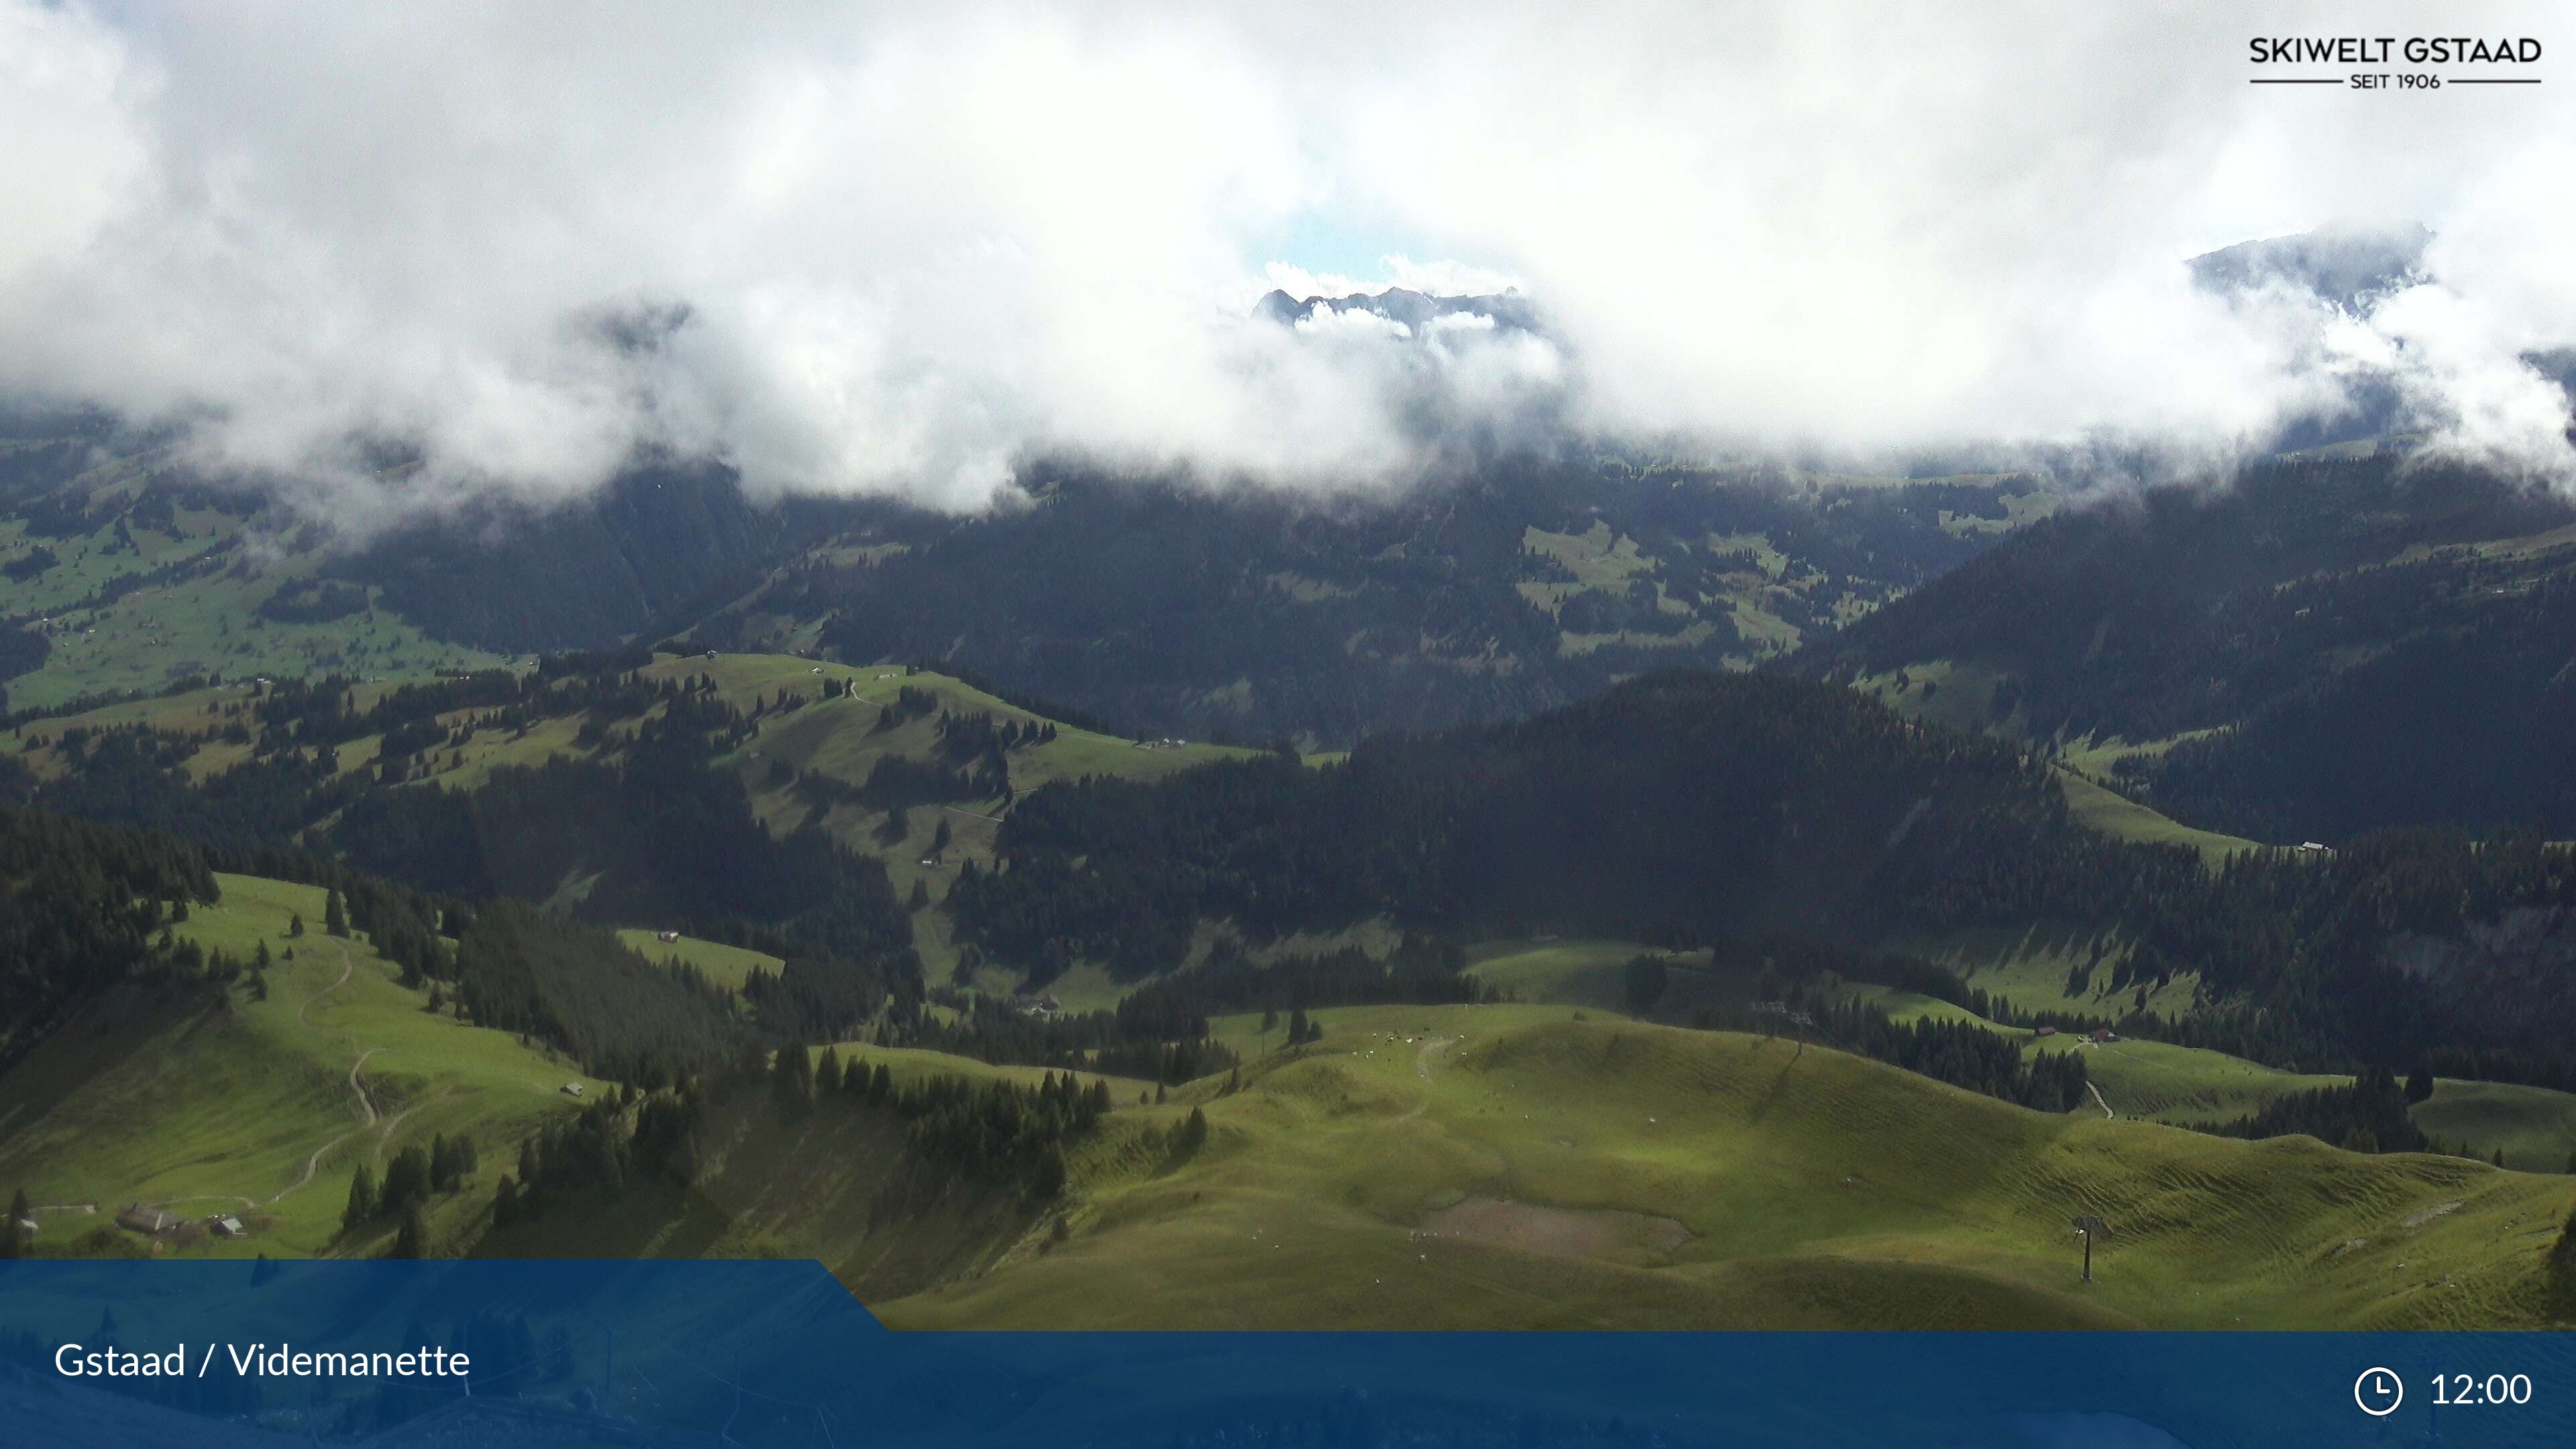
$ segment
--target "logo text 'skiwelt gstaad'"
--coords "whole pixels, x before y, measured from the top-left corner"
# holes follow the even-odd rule
[[[2264,72],[2249,79],[2256,85],[2325,85],[2360,90],[2434,91],[2461,85],[2539,85],[2544,45],[2538,38],[2522,36],[2256,36],[2249,43],[2250,62]]]

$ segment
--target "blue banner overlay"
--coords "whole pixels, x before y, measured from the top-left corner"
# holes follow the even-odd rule
[[[2026,1449],[2576,1444],[2576,1342],[2555,1334],[891,1333],[815,1264],[798,1262],[478,1262],[118,1263],[27,1261],[0,1266],[0,1439],[27,1445],[920,1445],[1146,1445],[1204,1449],[1304,1449],[1309,1446],[1673,1449],[1695,1445],[2022,1446]]]

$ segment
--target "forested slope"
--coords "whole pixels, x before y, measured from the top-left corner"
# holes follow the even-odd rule
[[[2276,841],[2339,840],[2389,825],[2458,825],[2479,833],[2538,819],[2562,837],[2576,828],[2576,701],[2567,667],[2576,656],[2576,505],[2492,475],[2384,455],[2360,460],[2291,460],[2253,467],[2226,485],[2162,489],[2052,516],[1787,664],[1801,674],[1857,682],[1906,706],[2035,741],[2156,748],[2092,753],[2128,789],[2189,824]],[[1915,675],[1950,678],[1952,699],[1937,703]],[[1955,699],[1970,684],[1983,692],[1971,706]]]
[[[961,936],[1044,979],[1083,958],[1141,975],[1176,963],[1200,921],[1227,920],[1257,936],[1375,917],[1468,938],[1558,933],[1769,953],[1786,968],[1813,941],[1846,973],[1885,941],[1956,929],[2071,922],[2126,946],[2075,965],[2070,998],[2099,971],[2145,996],[2180,976],[2196,982],[2196,998],[2137,1024],[2157,1034],[2307,1071],[2416,1066],[2437,1056],[2484,1053],[2467,1074],[2563,1086],[2576,1066],[2576,954],[2561,923],[2576,906],[2576,853],[2525,833],[2478,845],[2457,831],[2386,832],[2338,853],[2258,852],[2209,868],[2192,848],[2124,843],[2075,826],[2045,767],[2014,743],[1923,726],[1843,689],[1778,676],[1656,675],[1520,724],[1373,741],[1336,766],[1304,770],[1280,760],[1215,765],[1152,784],[1099,781],[1033,795],[1008,818],[996,843],[1003,868],[963,875],[951,900]]]
[[[2073,825],[2047,771],[2012,744],[1922,727],[1840,689],[1769,675],[1658,674],[1518,724],[1369,740],[1345,762],[1311,770],[1282,759],[1215,765],[1158,784],[1092,781],[1031,796],[1006,821],[997,844],[1005,869],[962,877],[952,901],[964,934],[992,950],[1058,966],[1092,955],[1137,974],[1170,965],[1195,918],[1220,915],[1266,933],[1382,915],[1427,928],[1504,935],[1549,931],[1683,941],[1740,931],[1850,929],[2021,917],[2078,894],[2103,861],[2163,863],[2121,867],[2196,872],[2189,853],[2117,846]]]

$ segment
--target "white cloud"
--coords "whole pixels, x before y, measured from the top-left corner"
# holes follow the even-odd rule
[[[1039,450],[1324,486],[1362,486],[1415,468],[1445,419],[1867,449],[2143,437],[2189,457],[2225,452],[2382,362],[2448,447],[2563,479],[2565,404],[2515,354],[2573,340],[2567,85],[2410,93],[2251,86],[2238,8],[1991,6],[1970,20],[1870,6],[1251,6],[1183,12],[1126,4],[722,7],[657,3],[379,10],[326,4],[67,6],[0,0],[0,388],[79,394],[143,414],[200,415],[210,457],[319,480],[314,498],[382,508],[347,465],[351,437],[415,441],[433,460],[405,501],[500,485],[556,497],[593,485],[640,441],[724,452],[767,489],[899,491],[950,507],[983,503]],[[2434,280],[2355,320],[2286,294],[2219,299],[2193,291],[2179,262],[2195,250],[2339,219],[2430,223]],[[1337,296],[1392,285],[1446,293],[1520,289],[1546,310],[1552,341],[1454,326],[1402,339],[1347,316],[1290,332],[1242,316],[1262,289]],[[1314,214],[1364,216],[1452,261],[1386,256],[1376,277],[1317,276],[1249,248]],[[2401,12],[2312,3],[2266,15],[2266,32],[2410,33]],[[2450,33],[2556,35],[2549,8],[2477,7],[2442,17]],[[598,319],[680,303],[689,320],[650,345],[606,346]]]
[[[76,251],[95,233],[141,164],[141,144],[120,101],[134,83],[122,45],[78,16],[43,7],[12,5],[0,11],[0,140],[0,194],[14,198],[7,225],[0,227],[0,277],[20,272],[53,257]]]

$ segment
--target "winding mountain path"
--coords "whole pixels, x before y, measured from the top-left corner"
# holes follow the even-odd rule
[[[409,1106],[383,1120],[373,1151],[374,1159],[381,1164],[394,1134],[404,1119],[428,1103],[426,1098]]]
[[[310,1184],[317,1172],[322,1159],[350,1135],[345,1133],[320,1146],[309,1156],[302,1174],[297,1180],[264,1202],[256,1205],[262,1207],[272,1205],[286,1196]]]
[[[382,1048],[369,1048],[362,1051],[350,1069],[348,1080],[350,1087],[358,1102],[363,1126],[375,1126],[380,1117],[360,1078],[360,1073],[368,1058],[376,1054]]]
[[[336,991],[350,980],[354,971],[354,962],[344,942],[338,947],[343,965],[342,973],[330,985],[309,994],[299,1006],[298,1019],[300,1024],[309,1028],[312,1024],[309,1018],[309,1011],[312,1004]]]
[[[1415,1058],[1415,1069],[1422,1082],[1429,1086],[1434,1080],[1432,1068],[1435,1054],[1458,1044],[1458,1038],[1434,1037],[1426,1040],[1420,1045]],[[1399,1122],[1411,1121],[1422,1116],[1427,1109],[1428,1099],[1426,1098],[1393,1120]]]

